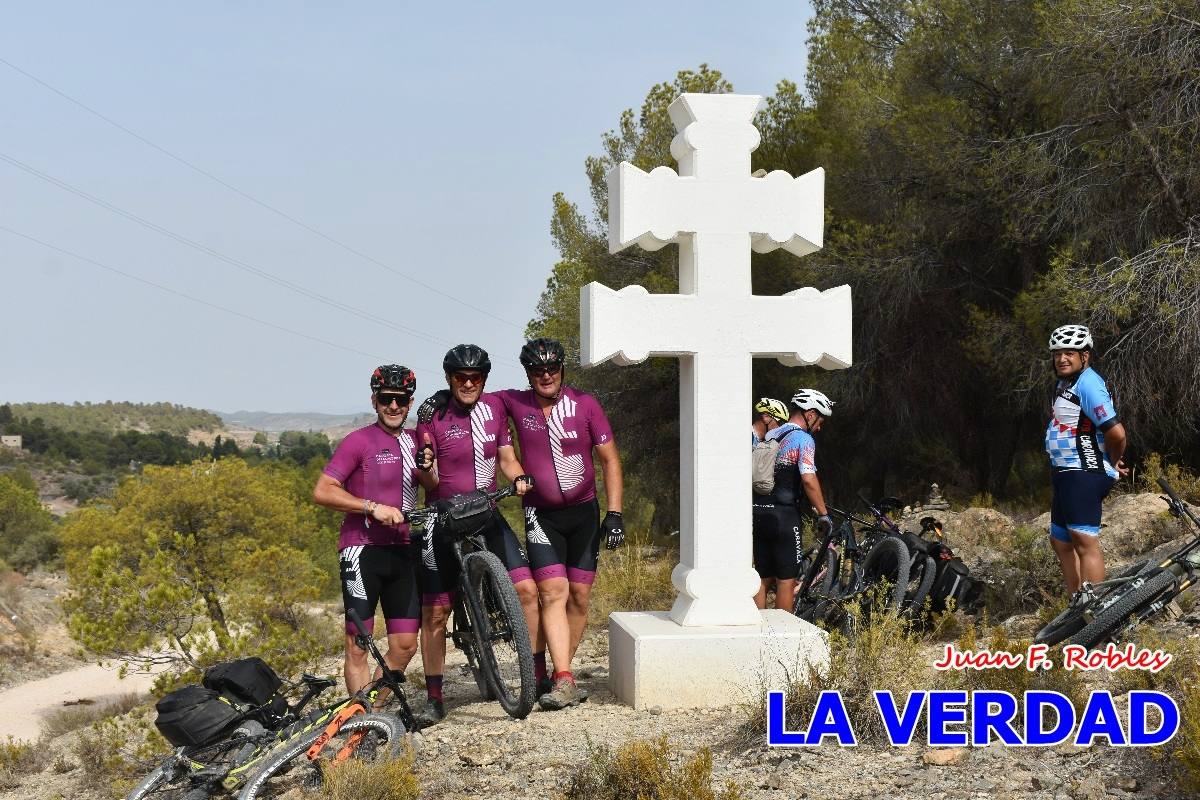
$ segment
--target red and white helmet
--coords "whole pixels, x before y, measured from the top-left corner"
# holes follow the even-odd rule
[[[1061,350],[1080,350],[1093,347],[1094,343],[1089,329],[1085,325],[1070,324],[1057,327],[1049,337],[1049,347],[1050,351]]]

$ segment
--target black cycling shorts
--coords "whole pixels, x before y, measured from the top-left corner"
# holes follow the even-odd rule
[[[438,534],[436,524],[426,528],[421,556],[421,605],[426,606],[452,606],[452,596],[459,588],[460,566],[454,554],[452,542],[449,537]],[[509,573],[511,580],[515,584],[532,578],[529,562],[516,535],[502,515],[494,513],[492,524],[483,532],[487,550],[496,555]]]
[[[342,549],[339,555],[344,608],[356,610],[370,633],[372,631],[376,605],[381,604],[388,634],[417,632],[420,627],[420,608],[413,550],[409,545],[356,545]],[[356,634],[357,630],[347,616],[346,629],[347,634]]]
[[[600,521],[598,500],[594,499],[576,505],[555,509],[525,507],[526,540],[533,577],[537,582],[564,576],[570,583],[593,584],[596,575],[600,542]]]
[[[754,504],[753,509],[753,552],[754,566],[761,579],[794,580],[799,577],[803,555],[802,521],[800,511],[791,505],[765,504]]]

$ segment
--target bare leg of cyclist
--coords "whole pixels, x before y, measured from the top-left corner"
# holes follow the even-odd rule
[[[1094,584],[1104,580],[1105,572],[1103,557],[1098,536],[1088,534],[1070,530],[1073,548],[1078,559],[1080,580],[1090,582]]]
[[[346,652],[344,666],[344,675],[348,693],[353,694],[363,687],[369,680],[370,672],[367,660],[367,652],[356,645],[355,636],[346,634]]]
[[[572,660],[578,647],[587,624],[588,611],[590,603],[591,584],[573,582],[569,583],[569,595],[566,608],[566,615],[570,630],[570,656]]]
[[[418,635],[415,631],[410,633],[388,633],[388,651],[383,654],[385,661],[391,669],[403,673],[412,659],[416,652]],[[380,708],[385,704],[391,693],[391,689],[383,688],[376,700],[375,707]],[[376,667],[373,677],[375,679],[382,677],[382,670]]]
[[[1061,541],[1052,537],[1050,541],[1060,564],[1068,594],[1073,595],[1080,587],[1080,577],[1079,560],[1073,543]]]
[[[539,636],[543,647],[547,647],[555,671],[569,671],[572,651],[567,612],[568,584],[566,577],[556,577],[541,581],[537,584],[541,599],[541,614]]]
[[[797,579],[778,579],[776,585],[775,608],[792,612],[794,605],[795,592],[797,584]]]
[[[432,606],[422,606],[422,619],[420,639],[423,669],[426,676],[443,676],[446,651],[446,628],[451,609],[449,605],[434,605]]]
[[[774,579],[761,579],[760,586],[754,597],[756,606],[760,609],[766,609],[766,600],[768,591],[774,582]]]
[[[539,620],[540,616],[539,595],[538,586],[532,578],[527,578],[514,583],[514,587],[524,612],[531,641],[537,641],[540,630]]]

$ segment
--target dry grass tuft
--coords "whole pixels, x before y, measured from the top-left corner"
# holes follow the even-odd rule
[[[671,551],[662,551],[631,542],[625,547],[604,555],[591,595],[589,624],[594,627],[606,626],[609,614],[618,611],[647,610],[667,610],[675,599],[675,590],[671,583],[671,573],[678,561],[677,555]]]
[[[663,735],[657,739],[629,741],[614,752],[606,746],[589,747],[589,757],[570,777],[563,800],[625,800],[632,797],[641,800],[742,800],[742,791],[736,784],[728,783],[718,791],[712,788],[712,754],[708,748],[701,748],[692,758],[686,758],[672,747]]]
[[[96,705],[81,705],[65,707],[48,715],[43,723],[43,732],[46,737],[52,739],[108,718],[123,715],[134,709],[143,701],[136,693],[127,693],[107,703]]]
[[[420,795],[420,788],[413,770],[413,759],[411,751],[400,758],[382,760],[370,763],[352,759],[336,766],[325,768],[322,796],[328,800],[416,800]]]

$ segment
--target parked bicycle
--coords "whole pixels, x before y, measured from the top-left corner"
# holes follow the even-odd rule
[[[514,487],[510,486],[491,493],[478,490],[457,495],[405,514],[411,524],[426,527],[426,535],[450,536],[454,554],[460,565],[459,586],[452,613],[452,623],[446,635],[464,655],[483,699],[498,701],[508,715],[521,720],[531,712],[537,695],[531,641],[523,610],[510,576],[501,561],[486,548],[483,532],[490,524],[498,501],[515,493]]]
[[[934,555],[940,543],[941,535],[941,525],[932,516],[921,519],[922,529],[920,534],[904,532],[888,515],[888,511],[903,508],[903,503],[895,497],[885,497],[874,503],[860,493],[860,499],[872,515],[875,529],[886,535],[895,537],[902,541],[909,551],[910,565],[901,608],[910,616],[920,613],[934,583],[937,571],[937,560]],[[924,537],[931,533],[935,538],[931,540]]]
[[[1177,494],[1164,477],[1156,481],[1167,495],[1162,497],[1173,517],[1188,519],[1197,529],[1197,535],[1161,561],[1154,563],[1144,560],[1134,564],[1116,577],[1096,584],[1084,582],[1068,603],[1068,607],[1035,635],[1034,642],[1053,645],[1066,640],[1091,649],[1111,641],[1119,641],[1136,626],[1163,613],[1171,602],[1195,583],[1200,575],[1200,519]]]
[[[242,768],[252,768],[275,745],[279,731],[289,728],[299,721],[306,706],[319,695],[336,684],[333,680],[304,674],[293,689],[304,689],[296,703],[289,704],[272,690],[270,697],[249,705],[239,712],[228,700],[221,701],[212,690],[211,702],[220,704],[217,713],[234,715],[223,721],[219,719],[197,720],[195,711],[187,714],[192,730],[164,731],[175,743],[190,739],[193,743],[180,745],[127,795],[127,800],[150,798],[165,800],[202,800],[238,787],[239,782],[236,777],[228,784],[231,773]],[[181,690],[171,694],[182,698]],[[184,687],[195,691],[204,687]]]
[[[234,770],[226,781],[225,788],[231,788],[231,780],[245,780],[237,799],[252,800],[274,797],[289,791],[296,785],[312,789],[322,784],[325,769],[351,758],[368,761],[397,756],[406,733],[416,731],[416,723],[403,690],[404,673],[389,666],[356,611],[348,608],[347,615],[357,630],[356,641],[359,647],[368,651],[378,666],[378,677],[351,696],[336,704],[317,711],[280,733],[269,750],[251,763]],[[376,709],[387,703],[388,713],[379,713]]]

